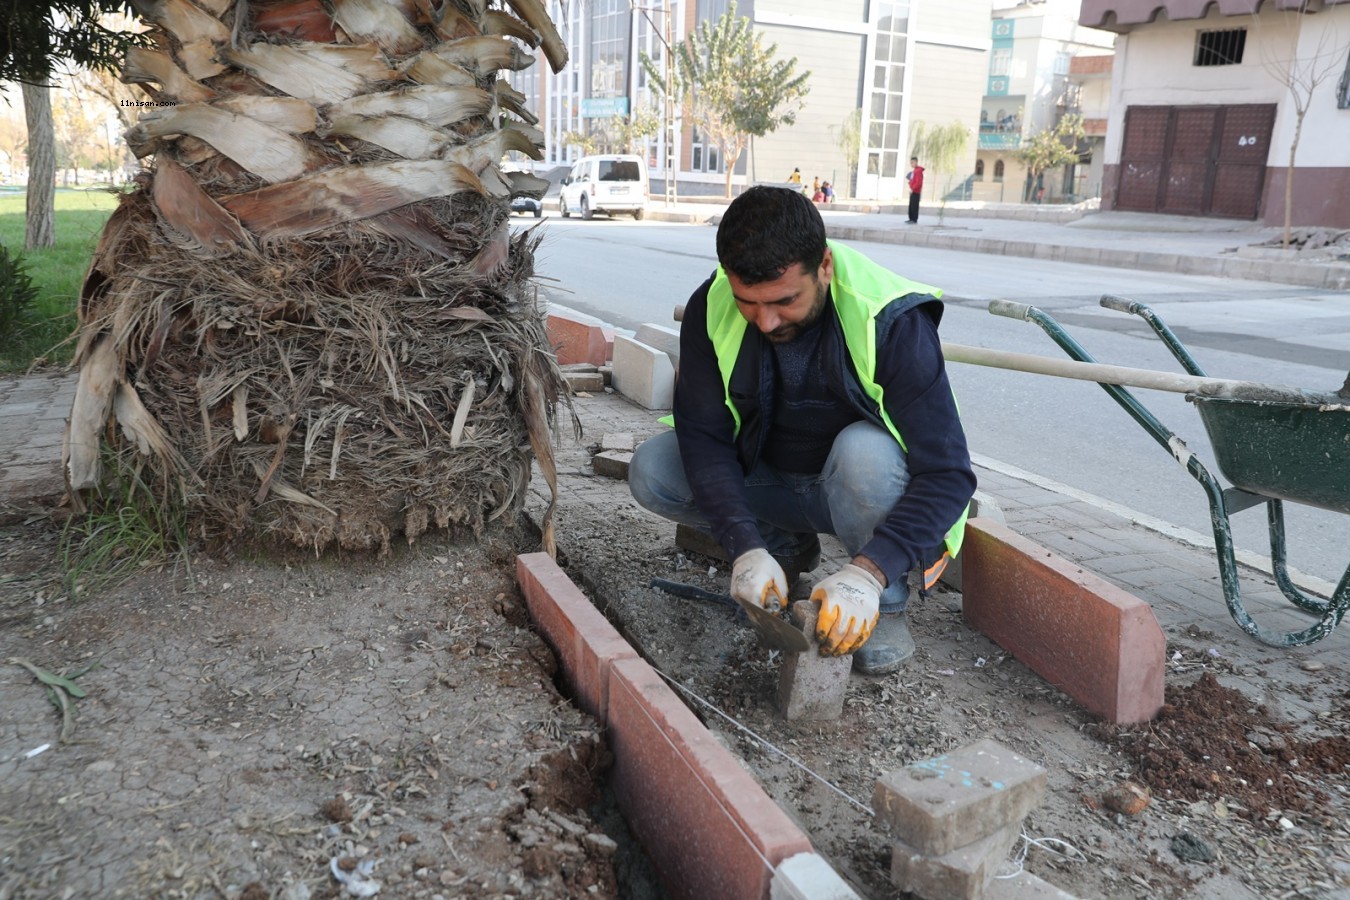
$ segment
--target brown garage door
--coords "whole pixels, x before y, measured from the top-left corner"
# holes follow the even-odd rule
[[[1276,109],[1275,105],[1246,105],[1238,106],[1138,106],[1127,109],[1116,208],[1126,210],[1253,219],[1257,217]]]

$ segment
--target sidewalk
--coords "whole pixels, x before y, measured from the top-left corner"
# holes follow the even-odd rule
[[[1280,237],[1282,231],[1247,221],[1124,212],[1083,213],[1068,208],[1011,206],[994,209],[972,209],[950,206],[944,215],[934,204],[924,204],[918,225],[907,225],[907,214],[902,207],[854,202],[832,204],[820,207],[830,238],[887,243],[1135,269],[1293,284],[1323,290],[1350,290],[1350,261],[1309,261],[1275,248],[1255,248],[1250,245]],[[725,209],[726,200],[689,199],[668,207],[662,198],[651,199],[647,218],[667,222],[714,223]]]

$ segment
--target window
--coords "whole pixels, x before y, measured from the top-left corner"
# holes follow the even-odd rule
[[[997,160],[994,165],[993,182],[998,183],[1002,183],[1004,179],[1004,162],[1001,160]]]
[[[991,54],[990,69],[989,74],[996,77],[1001,76],[1008,76],[1010,72],[1012,56],[1012,52],[1011,48],[994,48]]]
[[[977,159],[975,164],[974,179],[977,181],[984,181],[984,173],[985,167],[984,160]]]
[[[1197,32],[1194,66],[1217,66],[1238,64],[1242,62],[1245,46],[1246,32],[1244,28]]]

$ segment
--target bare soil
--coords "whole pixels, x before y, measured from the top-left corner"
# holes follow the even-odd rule
[[[193,554],[191,571],[151,571],[76,604],[65,592],[56,566],[58,533],[49,522],[29,521],[0,531],[0,898],[137,897],[314,898],[381,894],[394,897],[617,896],[616,842],[597,821],[608,755],[597,725],[554,688],[555,659],[530,625],[513,584],[513,553],[520,535],[426,540],[380,564],[359,556],[216,559]],[[61,717],[32,673],[17,658],[52,673],[79,674],[73,733],[60,742]]]
[[[119,587],[74,603],[61,586],[55,525],[41,518],[0,527],[0,899],[89,897],[282,898],[358,896],[379,881],[382,897],[651,897],[650,879],[603,796],[608,754],[602,732],[556,690],[554,656],[531,628],[513,581],[513,553],[537,547],[528,529],[473,539],[430,535],[379,563],[364,555],[191,555],[191,570],[146,571]],[[590,447],[568,442],[559,451],[565,502],[558,513],[559,543],[567,570],[653,664],[681,685],[692,708],[864,897],[890,899],[889,842],[867,810],[879,774],[989,736],[1048,768],[1050,791],[1025,824],[1022,866],[1080,898],[1350,896],[1350,786],[1345,771],[1350,689],[1336,665],[1305,672],[1298,656],[1196,628],[1169,637],[1168,709],[1154,724],[1129,730],[1105,727],[962,621],[959,594],[943,590],[913,604],[911,618],[919,651],[904,671],[881,679],[852,677],[842,719],[816,724],[787,723],[773,706],[780,662],[721,606],[672,598],[646,586],[655,575],[725,591],[724,564],[675,550],[672,527],[635,507],[621,485],[590,474]],[[53,673],[79,674],[74,733],[61,743],[62,720],[37,679],[16,658]]]

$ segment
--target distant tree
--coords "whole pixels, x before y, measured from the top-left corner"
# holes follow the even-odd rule
[[[80,169],[91,168],[100,155],[99,140],[101,123],[99,118],[103,105],[101,101],[88,102],[79,90],[62,90],[55,95],[52,107],[54,132],[58,161],[63,169],[74,169],[74,184],[80,184]]]
[[[1017,158],[1026,166],[1028,174],[1027,195],[1024,199],[1031,199],[1031,191],[1045,172],[1060,166],[1076,163],[1080,157],[1079,145],[1086,135],[1081,114],[1064,115],[1052,128],[1044,129],[1031,135],[1016,153]]]
[[[861,147],[862,136],[861,131],[862,109],[855,109],[847,115],[840,126],[831,126],[831,131],[836,132],[838,143],[846,161],[847,182],[850,196],[856,193],[855,181],[858,157]]]
[[[654,137],[660,130],[663,124],[660,116],[652,107],[643,106],[626,115],[614,117],[611,121],[609,136],[615,152],[641,155],[647,139]]]
[[[563,139],[564,145],[577,148],[581,156],[593,155],[599,152],[601,135],[594,132],[578,132],[564,132]]]
[[[674,69],[668,78],[644,52],[640,59],[655,92],[676,96],[691,112],[692,123],[718,146],[726,166],[725,196],[730,196],[733,171],[752,136],[761,137],[793,122],[801,100],[806,96],[810,71],[796,73],[797,59],[776,60],[777,44],[764,46],[748,18],[738,17],[734,1],[728,11],[712,24],[705,20],[692,35],[674,48]]]
[[[1304,2],[1298,9],[1291,9],[1281,15],[1292,17],[1288,49],[1281,48],[1274,42],[1262,41],[1262,65],[1272,78],[1286,89],[1293,107],[1294,129],[1289,146],[1284,195],[1283,247],[1288,248],[1291,240],[1293,196],[1296,157],[1299,147],[1302,127],[1314,94],[1322,84],[1344,65],[1350,44],[1350,35],[1339,31],[1331,21],[1317,23],[1317,42],[1311,53],[1300,51],[1299,45],[1308,11]],[[1253,15],[1253,21],[1260,25],[1260,15],[1274,15],[1269,10]]]
[[[53,246],[55,242],[54,192],[55,188],[55,141],[50,88],[24,82],[21,87],[24,104],[28,138],[27,146],[28,172],[26,199],[26,217],[25,250]]]
[[[108,27],[101,18],[107,14],[132,13],[131,4],[125,0],[9,0],[0,3],[0,81],[42,82],[50,75],[56,61],[68,61],[79,67],[112,68],[116,66],[128,41],[133,39],[128,33]]]
[[[910,137],[910,155],[918,157],[921,163],[934,174],[936,183],[938,176],[945,175],[950,176],[965,153],[969,138],[969,129],[961,122],[950,122],[942,125],[930,126],[923,121],[916,121],[912,127]],[[939,221],[945,213],[946,193],[940,191]]]

